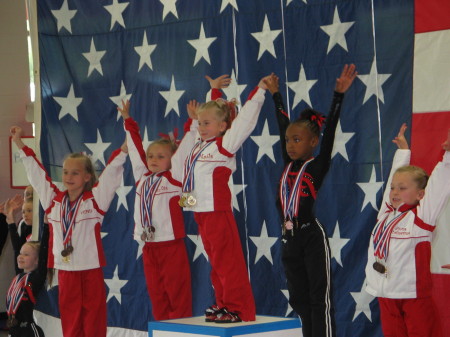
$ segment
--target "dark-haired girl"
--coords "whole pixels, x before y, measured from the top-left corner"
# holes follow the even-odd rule
[[[285,111],[281,95],[278,90],[278,77],[273,74],[265,80],[268,90],[272,93],[276,108],[276,113],[281,137],[283,158],[286,166],[280,181],[279,196],[282,215],[284,221],[282,226],[283,242],[282,259],[286,275],[289,294],[289,302],[292,307],[299,315],[302,321],[302,330],[305,337],[322,337],[335,336],[335,327],[331,294],[330,250],[327,236],[323,227],[314,215],[313,208],[317,193],[329,168],[334,139],[344,94],[351,85],[357,74],[354,64],[344,66],[341,76],[337,79],[331,108],[327,118],[327,125],[324,131],[319,154],[313,158],[314,149],[319,145],[320,131],[325,119],[317,112],[311,109],[302,110],[301,117],[291,123]]]

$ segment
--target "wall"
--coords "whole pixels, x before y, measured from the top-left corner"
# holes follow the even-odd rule
[[[26,135],[32,135],[32,129],[30,123],[25,122],[26,105],[30,102],[29,83],[28,49],[27,44],[26,13],[25,0],[0,0],[0,116],[0,161],[2,165],[0,171],[0,203],[17,193],[22,193],[22,190],[10,189],[9,130],[11,125],[19,125],[23,127]],[[0,257],[0,312],[5,310],[4,300],[7,288],[14,274],[12,262],[13,258],[12,249],[9,238]]]

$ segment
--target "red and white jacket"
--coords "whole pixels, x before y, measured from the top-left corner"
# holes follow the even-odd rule
[[[187,124],[188,129],[178,149],[172,157],[172,170],[157,173],[156,177],[162,177],[154,197],[152,207],[152,224],[155,228],[154,237],[150,242],[157,242],[168,241],[185,237],[184,221],[181,208],[178,203],[180,198],[182,185],[180,181],[182,174],[184,158],[181,153],[187,153],[194,143],[198,124],[190,120]],[[142,146],[142,140],[139,134],[139,128],[137,123],[131,118],[127,118],[124,122],[129,153],[133,169],[133,172],[136,183],[136,192],[134,208],[134,218],[135,222],[134,237],[135,240],[142,241],[141,236],[143,232],[143,228],[141,216],[141,198],[143,194],[143,189],[145,181],[151,178],[153,173],[148,169],[146,162],[146,154]]]
[[[389,203],[390,184],[396,169],[402,166],[409,165],[410,159],[410,150],[397,150],[394,159],[391,171],[384,195],[382,205],[378,214],[378,222],[383,221],[387,216],[387,222],[406,210],[406,215],[396,224],[391,234],[389,250],[387,261],[381,261],[387,268],[387,276],[379,273],[372,268],[375,261],[373,240],[374,232],[372,233],[368,251],[368,262],[366,268],[367,285],[365,291],[374,296],[394,299],[407,298],[423,298],[431,295],[431,274],[430,270],[431,248],[431,240],[437,217],[445,205],[450,193],[450,152],[446,151],[442,162],[439,162],[431,174],[426,188],[424,197],[416,207],[404,204],[396,210]]]
[[[184,210],[197,212],[226,211],[232,210],[232,197],[228,184],[230,175],[236,170],[236,165],[235,154],[254,129],[256,125],[261,109],[265,99],[265,90],[258,87],[251,93],[249,98],[233,122],[230,129],[227,130],[223,137],[219,137],[207,140],[202,142],[201,148],[209,142],[214,142],[204,150],[195,165],[194,172],[194,178],[195,184],[193,194],[197,201],[195,205],[191,207],[185,207]],[[182,156],[187,157],[192,147]],[[197,135],[197,142],[202,140]]]
[[[39,196],[40,202],[48,217],[49,228],[50,232],[49,245],[48,267],[69,271],[87,270],[101,267],[107,265],[101,242],[100,228],[105,214],[115,194],[116,189],[120,186],[124,163],[128,155],[119,149],[113,152],[107,165],[92,190],[83,193],[82,200],[77,213],[72,238],[72,245],[74,249],[70,257],[70,262],[63,262],[61,254],[63,248],[63,235],[61,219],[61,207],[65,191],[61,191],[55,186],[43,167],[36,157],[32,149],[25,146],[20,153],[29,181]]]

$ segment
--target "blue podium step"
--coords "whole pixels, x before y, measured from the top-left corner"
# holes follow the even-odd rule
[[[255,322],[245,322],[229,324],[224,324],[208,323],[204,321],[204,316],[186,318],[162,321],[149,322],[149,337],[202,337],[206,336],[223,337],[231,337],[235,336],[248,337],[302,337],[301,324],[299,318],[290,318],[267,316],[257,316]]]

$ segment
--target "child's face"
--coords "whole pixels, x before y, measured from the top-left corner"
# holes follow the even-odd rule
[[[306,127],[302,125],[292,124],[287,128],[285,137],[286,145],[286,150],[289,157],[293,160],[306,160],[312,157],[314,150],[318,143],[318,138]]]
[[[198,130],[202,140],[205,140],[220,136],[221,136],[227,127],[227,123],[224,121],[219,121],[213,108],[207,109],[200,112],[198,116]]]
[[[150,145],[147,151],[147,164],[148,168],[151,172],[156,173],[168,170],[171,168],[171,161],[172,151],[169,145],[159,144],[153,144],[155,145]]]
[[[25,202],[22,206],[22,213],[23,219],[26,224],[27,225],[31,226],[32,225],[33,215],[33,203],[31,202]]]
[[[424,195],[424,190],[419,188],[417,184],[414,180],[412,174],[408,172],[398,172],[394,174],[391,184],[390,196],[391,205],[396,209],[403,204],[412,205],[417,205]]]
[[[32,199],[33,197],[33,187],[31,186],[27,186],[24,191],[24,200]]]
[[[17,258],[18,267],[24,270],[24,272],[30,272],[36,269],[38,265],[38,254],[36,249],[29,244],[25,243],[22,247],[20,251],[20,253]]]
[[[87,182],[91,179],[91,175],[86,171],[83,159],[75,158],[69,158],[64,161],[63,168],[63,183],[67,190],[71,194],[78,195],[82,193]]]

